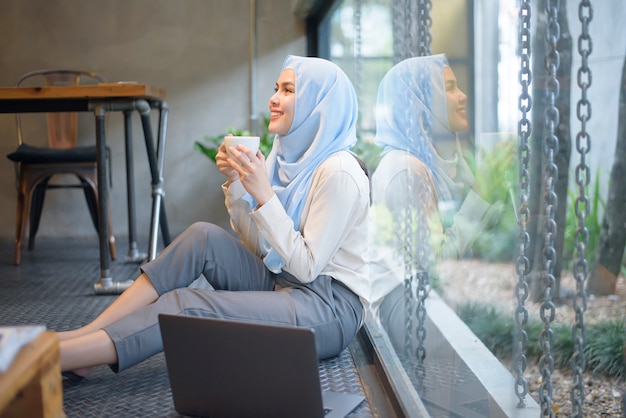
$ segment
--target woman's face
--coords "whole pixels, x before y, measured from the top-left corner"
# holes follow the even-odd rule
[[[295,73],[293,69],[284,69],[281,73],[276,83],[275,92],[270,98],[269,102],[270,116],[270,120],[268,128],[271,133],[282,135],[286,135],[289,131],[293,122],[295,105]]]
[[[448,115],[448,120],[451,131],[454,132],[464,131],[468,128],[468,124],[465,104],[467,97],[458,87],[455,75],[450,67],[444,67],[444,78],[446,93],[446,100]]]

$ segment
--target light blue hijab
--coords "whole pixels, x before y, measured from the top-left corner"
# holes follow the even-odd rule
[[[445,160],[440,157],[434,145],[439,140],[456,140],[456,134],[449,128],[444,73],[444,67],[449,66],[447,58],[444,54],[409,58],[398,63],[385,74],[379,86],[376,109],[376,133],[374,142],[383,148],[383,155],[394,149],[407,151],[419,158],[431,169],[440,200],[455,200],[463,188],[454,181],[458,154],[455,160]]]
[[[272,187],[293,222],[296,230],[300,229],[301,216],[304,208],[314,172],[323,161],[336,152],[349,149],[356,144],[356,125],[358,113],[357,97],[352,84],[347,76],[336,64],[324,59],[289,55],[284,61],[281,72],[286,69],[293,69],[295,73],[295,106],[293,123],[286,135],[276,135],[273,142],[273,147],[266,160],[266,165]],[[276,273],[281,272],[285,262],[266,242],[264,246],[264,261],[267,268]]]

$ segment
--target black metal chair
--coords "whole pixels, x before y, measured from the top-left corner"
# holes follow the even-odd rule
[[[47,146],[41,145],[42,141],[35,145],[27,144],[24,140],[21,114],[16,114],[18,148],[6,157],[15,163],[17,192],[16,231],[14,261],[15,265],[20,265],[22,247],[28,224],[29,236],[28,250],[33,249],[43,207],[46,190],[53,188],[79,188],[83,189],[93,223],[98,231],[98,197],[97,180],[96,145],[84,146],[77,146],[78,116],[76,112],[56,112],[47,114]],[[77,86],[81,84],[95,84],[104,82],[103,78],[97,74],[89,71],[44,69],[28,72],[19,78],[15,87],[32,86],[58,86],[62,85]],[[109,223],[108,240],[112,259],[116,258],[115,238],[113,233],[110,207],[108,211]],[[70,174],[78,177],[79,183],[66,183],[51,182],[52,177],[61,174]]]

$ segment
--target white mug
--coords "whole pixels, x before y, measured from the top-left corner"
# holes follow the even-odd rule
[[[224,144],[227,152],[230,158],[235,158],[231,153],[229,149],[230,147],[234,147],[236,149],[239,144],[243,145],[250,150],[254,154],[256,154],[259,148],[260,140],[260,136],[238,136],[228,135],[224,137]]]

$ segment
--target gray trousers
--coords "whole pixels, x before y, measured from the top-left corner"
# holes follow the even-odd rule
[[[286,272],[275,274],[268,270],[261,259],[247,249],[236,237],[219,227],[209,223],[199,222],[193,224],[181,234],[152,261],[143,265],[141,269],[148,277],[160,296],[155,302],[125,317],[104,329],[114,342],[119,363],[110,367],[118,372],[138,363],[161,351],[163,347],[157,316],[162,313],[229,319],[259,323],[289,325],[314,329],[317,353],[320,359],[338,355],[354,338],[359,328],[363,313],[363,307],[358,297],[340,282],[329,276],[321,275],[311,283],[303,284]],[[202,274],[215,290],[188,288],[190,284]]]

